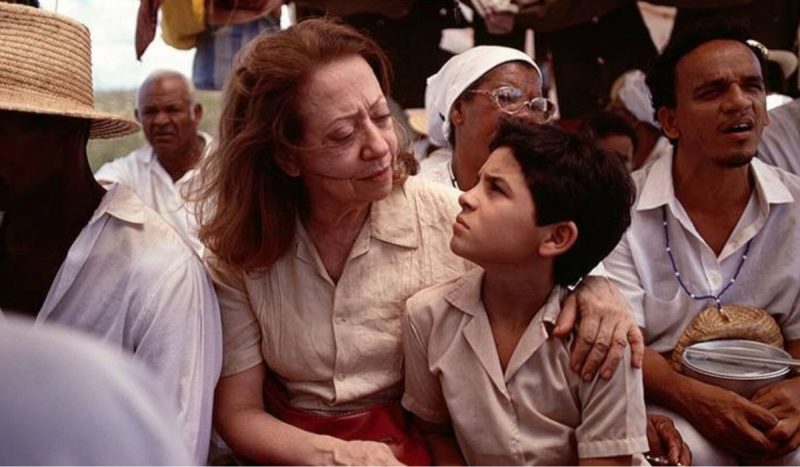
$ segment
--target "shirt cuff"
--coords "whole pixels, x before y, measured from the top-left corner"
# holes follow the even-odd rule
[[[648,442],[646,436],[640,436],[638,437],[610,440],[585,441],[578,443],[578,454],[580,459],[631,455],[646,452],[649,450]]]

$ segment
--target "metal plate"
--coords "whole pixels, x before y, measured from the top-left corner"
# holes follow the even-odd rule
[[[684,351],[683,358],[686,366],[697,372],[716,377],[739,380],[752,380],[769,379],[785,375],[790,371],[789,367],[778,367],[753,363],[738,364],[706,359],[696,354],[688,354]],[[690,346],[685,350],[694,348],[714,351],[734,355],[768,358],[792,358],[789,354],[783,350],[760,342],[747,340],[726,339],[697,343]]]

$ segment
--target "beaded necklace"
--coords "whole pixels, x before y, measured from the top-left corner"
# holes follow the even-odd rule
[[[670,246],[667,219],[667,214],[666,207],[662,205],[662,214],[665,239],[665,250],[670,260],[673,271],[678,282],[684,292],[693,300],[699,300],[714,299],[718,310],[722,310],[721,298],[735,282],[743,266],[748,254],[752,241],[754,237],[749,240],[745,248],[744,252],[733,276],[721,291],[715,295],[710,294],[704,295],[698,295],[691,292],[685,284],[679,271]]]

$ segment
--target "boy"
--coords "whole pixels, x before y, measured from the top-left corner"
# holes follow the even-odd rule
[[[628,226],[634,191],[622,160],[556,128],[504,121],[475,187],[461,196],[462,211],[453,226],[452,251],[482,266],[464,276],[422,291],[409,299],[404,339],[406,370],[404,406],[417,416],[430,437],[436,463],[455,463],[462,461],[452,438],[435,435],[452,429],[468,464],[629,464],[642,458],[638,454],[647,450],[645,415],[640,371],[629,367],[629,354],[608,381],[596,377],[585,382],[569,368],[570,342],[548,337],[566,290],[610,252]]]

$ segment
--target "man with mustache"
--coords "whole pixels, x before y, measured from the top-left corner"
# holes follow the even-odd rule
[[[198,253],[202,255],[203,247],[197,238],[193,207],[184,200],[196,165],[207,151],[211,143],[211,136],[197,129],[203,113],[203,107],[196,99],[193,85],[186,77],[176,71],[162,70],[153,73],[142,83],[137,94],[135,115],[142,127],[148,143],[125,156],[105,164],[96,172],[96,178],[102,182],[117,182],[131,187],[143,202],[156,211],[182,235]]]
[[[706,25],[705,29],[688,33],[670,43],[647,77],[656,114],[664,133],[674,145],[674,153],[633,174],[639,194],[633,208],[631,227],[604,265],[628,300],[645,335],[644,383],[649,412],[668,413],[674,420],[699,465],[724,465],[742,462],[797,464],[800,460],[796,449],[800,443],[800,379],[791,378],[763,387],[750,398],[682,375],[667,358],[687,328],[696,328],[695,316],[717,313],[724,317],[713,327],[727,338],[754,338],[724,323],[734,321],[743,304],[768,321],[774,320],[785,340],[785,349],[796,358],[800,355],[800,271],[796,254],[800,239],[800,178],[755,159],[761,134],[768,121],[763,67],[767,50],[740,30]]]

